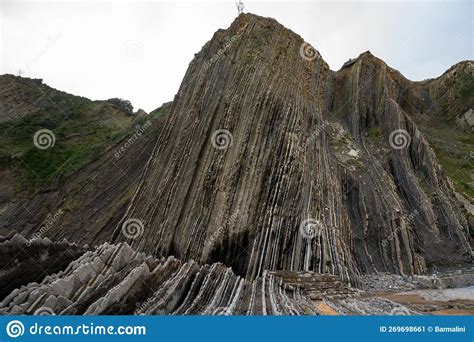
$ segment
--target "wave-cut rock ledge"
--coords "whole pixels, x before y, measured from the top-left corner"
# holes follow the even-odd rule
[[[68,242],[54,243],[46,239],[39,239],[29,242],[18,234],[0,243],[1,259],[8,253],[21,253],[22,249],[35,250],[40,255],[39,262],[56,259],[56,267],[38,266],[46,274],[40,282],[30,282],[24,277],[17,278],[25,283],[17,283],[18,287],[2,298],[0,305],[0,314],[18,315],[26,314],[89,315],[114,314],[181,315],[293,315],[360,314],[417,314],[416,310],[369,292],[343,284],[339,277],[311,272],[272,271],[250,281],[234,274],[233,270],[220,263],[209,265],[200,265],[193,261],[183,262],[171,256],[160,260],[135,251],[126,242],[115,245],[106,243],[92,250],[86,250]],[[8,288],[12,274],[2,272],[0,283],[2,289]],[[13,261],[12,270],[25,265],[21,257]],[[420,288],[412,284],[411,289]]]

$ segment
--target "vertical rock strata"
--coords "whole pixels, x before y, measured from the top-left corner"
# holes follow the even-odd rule
[[[0,304],[0,314],[17,315],[91,315],[108,314],[165,315],[169,314],[182,315],[309,315],[324,314],[333,307],[348,313],[366,314],[372,312],[387,313],[397,304],[384,300],[385,306],[380,306],[382,299],[361,299],[357,294],[349,295],[347,289],[333,290],[325,295],[326,303],[317,305],[312,300],[316,284],[311,283],[312,275],[305,274],[289,276],[296,280],[300,276],[304,284],[287,284],[287,280],[268,272],[252,281],[246,280],[234,274],[231,269],[220,263],[200,266],[195,261],[181,262],[173,257],[163,258],[159,260],[133,250],[125,242],[114,246],[106,243],[92,250],[80,254],[68,265],[57,268],[55,273],[48,274],[43,280],[22,285],[7,295],[2,296]],[[46,256],[57,256],[58,249],[72,254],[80,248],[65,241],[59,244],[40,238],[34,244],[34,248]],[[23,248],[27,240],[17,234],[14,238],[0,242],[1,247]],[[311,291],[306,293],[303,285],[311,286]],[[320,284],[321,289],[325,288],[328,279]],[[3,277],[0,280],[2,287],[6,284]],[[361,312],[360,306],[366,310]]]
[[[220,262],[232,268],[236,274],[247,279],[257,279],[267,270],[313,271],[340,275],[341,279],[355,281],[360,274],[382,271],[404,274],[423,273],[432,263],[468,262],[472,256],[468,224],[454,195],[452,187],[438,165],[435,156],[409,113],[402,108],[404,78],[369,53],[362,54],[355,62],[335,74],[321,58],[304,58],[303,39],[271,19],[243,14],[226,30],[219,30],[195,57],[190,65],[129,206],[114,234],[113,242],[126,241],[140,251],[158,256],[173,256],[184,261],[194,259],[200,264]],[[132,240],[122,235],[122,229],[133,218],[144,223],[144,233]],[[398,129],[406,130],[409,142],[402,148],[389,144],[392,132]],[[370,139],[374,128],[380,136],[376,142]]]
[[[358,190],[357,207],[359,211],[357,217],[367,217],[367,221],[361,224],[364,228],[367,236],[375,234],[374,227],[379,227],[383,243],[377,238],[366,244],[372,255],[377,255],[376,249],[381,245],[379,258],[386,266],[388,270],[403,273],[424,272],[426,263],[430,266],[434,264],[447,265],[462,261],[472,260],[472,252],[468,223],[461,210],[463,205],[456,199],[454,189],[438,164],[434,153],[418,128],[415,122],[423,119],[421,114],[415,110],[409,111],[404,110],[403,105],[408,101],[406,93],[422,86],[410,82],[369,53],[364,53],[350,70],[340,72],[336,77],[342,84],[335,96],[339,103],[335,102],[332,112],[347,123],[351,136],[361,151],[361,155],[367,171],[357,186]],[[375,129],[379,130],[386,141],[387,148],[368,136]],[[396,135],[403,139],[401,146],[397,146]],[[359,209],[364,201],[368,203],[363,210]],[[339,104],[349,98],[346,107]],[[439,102],[439,98],[431,98],[432,103]],[[384,266],[375,262],[376,270]],[[401,129],[405,133],[398,133]]]
[[[135,143],[129,136],[56,186],[15,197],[7,168],[3,172],[0,229],[0,314],[200,314],[213,315],[404,314],[439,310],[448,304],[422,304],[407,307],[396,303],[394,296],[382,296],[380,292],[438,286],[463,286],[472,283],[473,201],[468,192],[458,194],[437,161],[428,127],[446,133],[444,124],[432,127],[432,120],[452,120],[473,106],[473,61],[460,62],[434,81],[411,82],[367,51],[335,73],[299,36],[270,19],[242,13],[227,30],[219,30],[193,59],[175,99],[156,112],[149,129]],[[449,269],[444,278],[422,275],[434,269]],[[13,102],[22,104],[16,114],[24,116],[23,96]],[[460,309],[455,301],[448,308]]]

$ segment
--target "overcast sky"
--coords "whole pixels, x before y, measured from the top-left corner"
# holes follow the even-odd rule
[[[141,108],[150,111],[173,98],[192,58],[219,28],[227,28],[237,15],[234,1],[143,2],[131,1],[43,1],[1,0],[0,73],[17,73],[21,68],[23,76],[44,79],[45,83],[55,88],[93,99],[104,99],[119,97],[130,100],[136,109]],[[255,1],[244,1],[246,12],[274,18],[287,27],[299,34],[316,48],[333,70],[338,70],[346,60],[368,50],[414,81],[438,76],[452,65],[462,60],[474,59],[473,6],[471,1],[347,1],[307,1],[303,2]]]

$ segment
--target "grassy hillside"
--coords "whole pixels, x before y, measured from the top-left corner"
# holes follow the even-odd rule
[[[127,134],[138,122],[134,115],[117,105],[106,101],[94,101],[55,90],[37,81],[3,74],[0,78],[0,99],[9,117],[6,121],[0,122],[0,169],[7,168],[16,171],[20,187],[30,187],[40,184],[49,185],[94,160]],[[48,130],[52,132],[49,148],[41,149],[35,145],[34,136],[39,130]]]

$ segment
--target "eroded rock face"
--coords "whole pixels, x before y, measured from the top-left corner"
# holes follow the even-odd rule
[[[44,188],[37,188],[34,195],[18,193],[12,195],[1,207],[0,235],[5,235],[11,232],[22,234],[29,239],[37,237],[47,237],[58,242],[64,238],[77,243],[97,245],[110,240],[114,230],[124,213],[127,205],[132,196],[142,172],[153,150],[155,140],[159,134],[166,112],[167,105],[162,107],[164,113],[160,116],[144,120],[133,129],[130,134],[109,149],[95,161],[81,169],[58,185],[54,185]],[[0,189],[2,185],[13,187],[16,180],[5,177],[0,180]]]
[[[51,254],[58,249],[71,253],[81,250],[76,259],[57,268],[55,273],[48,274],[41,281],[27,283],[0,298],[0,314],[85,315],[107,314],[164,315],[170,314],[189,315],[309,315],[350,313],[367,314],[373,313],[386,314],[400,305],[380,298],[359,298],[360,292],[343,286],[334,276],[311,274],[304,272],[264,273],[262,277],[249,281],[235,275],[232,269],[220,263],[200,266],[194,261],[183,262],[172,257],[159,260],[133,250],[125,242],[117,245],[104,244],[86,252],[66,241],[56,244],[41,238],[33,243],[35,249],[45,254]],[[23,248],[27,240],[17,235],[1,243],[2,247],[9,246]],[[4,290],[6,284],[6,277],[0,277],[0,284]],[[64,262],[67,257],[55,254],[56,258]],[[328,291],[328,283],[339,283]],[[323,298],[316,296],[322,289],[325,293]]]
[[[193,261],[182,262],[172,257],[158,260],[134,251],[125,243],[117,245],[104,244],[92,251],[88,251],[79,256],[68,265],[63,265],[58,273],[48,275],[40,282],[34,282],[23,285],[3,298],[0,309],[3,314],[33,314],[41,310],[56,314],[225,314],[253,312],[258,313],[279,313],[277,306],[282,306],[281,300],[295,301],[294,314],[301,308],[295,302],[303,297],[295,292],[295,298],[291,299],[281,288],[277,288],[273,278],[265,278],[258,281],[260,288],[235,275],[231,269],[219,264],[200,266]],[[2,243],[2,248],[6,245],[19,247],[28,241],[17,235],[15,237]],[[42,247],[42,252],[48,254],[58,246],[50,242],[44,244],[42,240],[35,242],[34,246]],[[268,296],[269,306],[261,302],[263,295]],[[1,277],[3,290],[6,278]],[[279,310],[292,310],[283,307]],[[278,293],[273,293],[274,288]]]
[[[453,260],[468,260],[472,255],[469,233],[469,225],[461,211],[462,206],[455,197],[454,189],[438,165],[435,155],[415,123],[418,113],[404,110],[401,104],[406,100],[403,96],[409,81],[369,53],[363,53],[351,68],[341,70],[336,77],[336,82],[341,84],[336,94],[331,113],[346,122],[353,140],[360,149],[365,171],[360,180],[351,179],[353,185],[348,192],[356,192],[349,205],[353,212],[351,219],[358,228],[352,231],[361,238],[357,240],[365,269],[385,270],[411,274],[423,272],[427,265],[448,263]],[[370,129],[377,129],[383,138],[370,139]]]
[[[69,263],[77,258],[85,252],[85,248],[69,242],[65,240],[53,243],[47,238],[40,238],[32,240],[27,240],[22,236],[17,234],[6,237],[0,237],[0,297],[2,299],[13,291],[22,286],[35,282],[39,282],[49,275],[64,269]]]
[[[192,61],[181,86],[166,115],[155,121],[139,143],[132,143],[121,153],[130,136],[56,187],[40,191],[26,198],[11,198],[9,191],[2,199],[0,234],[0,253],[6,261],[1,268],[1,314],[32,314],[40,310],[62,314],[359,314],[412,313],[409,309],[381,297],[360,298],[361,291],[350,287],[368,284],[364,275],[385,272],[399,275],[396,282],[403,289],[415,289],[419,285],[405,282],[407,275],[424,274],[434,266],[443,269],[472,263],[472,228],[465,216],[473,200],[458,194],[442,170],[424,132],[432,107],[438,115],[448,108],[444,94],[458,111],[467,109],[463,99],[445,93],[455,81],[456,70],[471,71],[470,62],[463,62],[436,80],[413,83],[367,51],[334,73],[319,55],[296,34],[271,19],[242,13],[227,30],[219,30]],[[23,269],[33,269],[28,275],[19,276]],[[384,288],[385,282],[377,283],[376,289]]]
[[[114,242],[128,240],[119,232],[128,221],[139,219],[144,225],[143,234],[129,243],[136,249],[156,255],[174,255],[183,260],[195,259],[200,263],[222,262],[246,279],[256,279],[266,270],[313,271],[340,275],[343,279],[355,281],[360,274],[384,271],[403,274],[423,273],[433,263],[469,262],[472,255],[468,223],[462,214],[452,188],[437,163],[435,155],[407,111],[401,105],[401,75],[370,54],[364,53],[350,65],[334,74],[317,54],[305,55],[304,40],[271,19],[243,14],[226,30],[218,31],[191,63],[133,199],[115,233]],[[379,141],[371,141],[370,128],[377,128]],[[336,125],[342,131],[336,134],[332,130]]]

